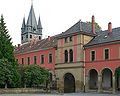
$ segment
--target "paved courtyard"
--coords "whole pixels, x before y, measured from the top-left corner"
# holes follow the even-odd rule
[[[1,94],[0,96],[120,96],[120,94],[105,94],[91,93],[69,93],[67,94]]]

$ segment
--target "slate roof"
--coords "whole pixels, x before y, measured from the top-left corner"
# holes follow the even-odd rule
[[[42,35],[42,26],[40,18],[40,15],[38,20],[38,24],[37,26],[37,22],[34,10],[33,5],[32,3],[29,14],[26,25],[25,22],[25,17],[23,18],[22,29],[21,27],[22,31],[22,34],[32,32],[32,33],[36,33],[40,35]]]
[[[34,42],[31,46],[31,43],[23,44],[25,45],[20,46],[20,48],[16,48],[15,53],[16,54],[22,53],[31,52],[38,50],[43,50],[47,48],[56,47],[57,45],[57,39],[60,38],[67,37],[65,36],[76,34],[84,34],[94,36],[96,36],[96,34],[92,34],[94,33],[90,30],[92,30],[91,24],[86,22],[79,21],[67,30],[66,31],[61,33],[61,34],[56,35],[52,37],[51,36],[51,40],[49,42],[48,39],[43,39],[35,43]],[[99,29],[94,30],[97,32],[98,32],[101,30]]]
[[[111,42],[112,41],[120,40],[120,27],[112,29],[112,33],[109,33],[108,30],[98,32],[96,37],[93,38],[89,43],[84,46],[85,47],[89,47],[90,46],[102,44]]]
[[[40,29],[42,29],[42,24],[41,23],[40,16],[39,16],[37,28]]]
[[[29,26],[36,27],[37,30],[37,23],[34,11],[33,5],[31,5],[31,7],[28,18],[27,23],[26,25]]]
[[[81,34],[79,33],[93,36],[95,36],[95,34],[93,34],[91,24],[87,22],[82,22],[81,20],[79,21],[67,30],[66,31],[61,33],[59,37],[59,38],[63,37],[67,37],[65,36],[76,33],[77,34]],[[95,31],[98,32],[101,30],[98,28],[96,28]]]
[[[27,43],[22,45],[21,46],[16,48],[15,50],[15,54],[25,53],[30,52],[32,52],[40,50],[44,50],[50,48],[56,47],[57,45],[57,40],[55,36],[51,37],[50,36],[50,40],[49,42],[48,38],[40,40],[41,41]]]

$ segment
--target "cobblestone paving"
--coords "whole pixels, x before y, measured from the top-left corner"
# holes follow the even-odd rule
[[[105,94],[91,93],[71,93],[65,94],[61,93],[63,94],[0,94],[0,96],[120,96],[120,94]]]

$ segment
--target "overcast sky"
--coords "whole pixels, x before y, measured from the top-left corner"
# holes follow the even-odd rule
[[[112,22],[112,26],[115,28],[116,27],[120,27],[120,0],[33,0],[33,5],[37,21],[40,14],[43,31],[43,37],[47,37],[49,35],[51,36],[63,32],[73,25],[81,19],[83,21],[91,21],[91,16],[94,15],[95,17],[96,22],[101,26],[103,30],[107,29],[108,23],[108,22]],[[27,22],[27,18],[30,10],[31,4],[31,0],[0,0],[0,14],[4,14],[3,15],[7,24],[7,27],[12,38],[13,43],[14,45],[20,43],[21,43],[21,28],[24,15],[25,17]]]

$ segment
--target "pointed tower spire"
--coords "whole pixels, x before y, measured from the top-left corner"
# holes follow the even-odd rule
[[[31,0],[31,5],[33,5],[33,0]]]
[[[40,15],[38,21],[38,26],[37,27],[38,29],[42,29],[42,23],[41,25]]]
[[[26,25],[25,23],[25,19],[23,19],[23,22],[21,30],[22,30],[21,33],[21,42],[22,44],[30,42],[30,41],[35,39],[36,40],[41,40],[42,36],[42,27],[40,19],[40,18],[39,16],[38,25],[37,23],[35,15],[33,6],[33,2],[31,2],[31,6],[27,21]]]
[[[25,30],[25,18],[24,16],[23,21],[21,31],[24,32]]]
[[[31,8],[29,14],[27,22],[27,26],[34,28],[38,27],[37,26],[37,23],[34,11],[33,4],[31,4]]]
[[[40,34],[42,34],[42,26],[40,18],[40,17],[39,15],[38,23],[37,27],[39,35]]]

